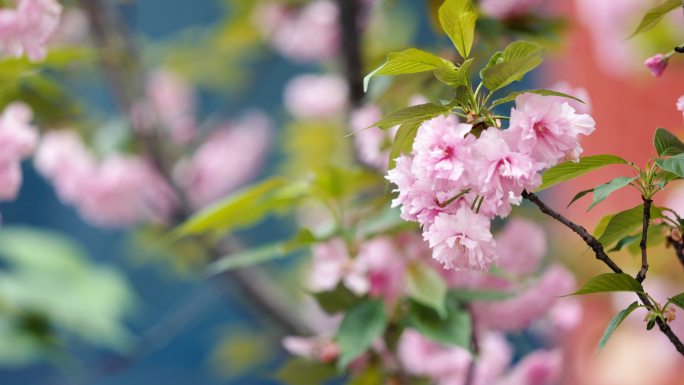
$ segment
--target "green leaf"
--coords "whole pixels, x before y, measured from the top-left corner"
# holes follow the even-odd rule
[[[287,384],[296,385],[321,385],[334,378],[339,376],[334,366],[316,361],[300,358],[294,358],[286,362],[278,371],[276,375],[276,379]]]
[[[597,240],[605,246],[607,246],[615,242],[624,237],[631,235],[633,232],[641,227],[643,223],[643,208],[641,204],[630,209],[618,213],[612,216],[609,220],[604,231],[603,231]],[[651,219],[662,217],[662,211],[660,208],[652,206],[650,211]]]
[[[650,9],[644,16],[636,29],[629,37],[630,38],[634,36],[647,31],[655,27],[662,19],[666,14],[675,9],[682,7],[682,0],[666,0],[665,2]]]
[[[594,191],[594,189],[592,188],[590,189],[589,189],[581,191],[575,195],[566,207],[566,208],[569,207],[575,202],[580,199],[584,196]]]
[[[684,309],[684,293],[680,293],[670,298],[669,299],[670,302],[683,309]]]
[[[594,230],[593,235],[597,238],[599,238],[605,231],[608,224],[615,214],[608,214],[601,218],[597,224]]]
[[[628,246],[632,243],[641,239],[641,235],[630,235],[625,237],[624,237],[619,240],[618,241],[614,247],[609,250],[606,251],[608,252],[612,252],[621,250],[623,247]]]
[[[579,295],[604,292],[620,292],[624,291],[631,292],[635,292],[639,293],[644,292],[642,285],[635,279],[628,274],[620,273],[605,273],[591,278],[578,290],[570,295]]]
[[[457,301],[452,300],[447,302],[447,317],[442,319],[437,312],[430,308],[413,301],[411,302],[407,317],[408,324],[426,337],[441,344],[449,344],[462,347],[468,350],[471,350],[472,321],[468,311],[460,307]]]
[[[499,301],[507,299],[512,297],[516,294],[513,292],[507,292],[497,291],[481,290],[459,289],[449,290],[448,298],[468,303],[475,301]]]
[[[664,159],[657,159],[656,162],[663,170],[667,171],[676,175],[679,177],[684,177],[684,153],[683,153]]]
[[[446,283],[440,274],[428,265],[421,263],[414,263],[407,268],[407,280],[406,285],[408,296],[417,302],[434,309],[442,317],[446,317],[446,312],[445,302],[447,291],[447,287]]]
[[[452,64],[443,59],[428,52],[414,48],[410,48],[403,51],[390,53],[387,58],[386,62],[367,75],[364,79],[364,92],[366,92],[371,78],[378,75],[392,75],[409,74],[430,71],[434,70],[446,63]]]
[[[491,104],[492,108],[505,103],[509,102],[514,101],[517,96],[522,94],[529,93],[537,94],[547,96],[554,96],[567,98],[572,99],[579,102],[584,103],[581,99],[568,94],[546,89],[535,89],[533,90],[524,90],[526,91],[513,92],[506,96],[502,98],[494,100]]]
[[[245,250],[221,257],[214,262],[208,265],[206,269],[208,275],[213,276],[231,270],[255,265],[272,261],[289,256],[294,251],[312,244],[319,240],[308,230],[303,230],[293,238],[287,241],[280,242],[273,244]]]
[[[434,74],[437,79],[446,84],[452,87],[467,86],[469,83],[468,71],[474,60],[473,58],[466,60],[457,68],[453,63],[446,61],[435,69]]]
[[[614,192],[622,188],[627,186],[637,178],[634,177],[617,177],[607,183],[598,186],[592,191],[594,192],[592,204],[589,206],[588,210],[589,210],[604,200]]]
[[[603,349],[603,348],[613,333],[622,322],[625,319],[636,309],[639,307],[639,303],[635,301],[631,304],[625,309],[621,311],[612,318],[605,330],[603,335],[600,340],[599,345],[599,350]]]
[[[486,88],[491,91],[495,91],[523,78],[524,75],[541,64],[543,60],[542,56],[544,51],[540,45],[525,41],[517,41],[512,43],[503,51],[494,64],[490,65],[481,71],[482,80]]]
[[[545,171],[542,176],[543,182],[536,192],[544,190],[555,185],[575,178],[602,167],[614,164],[629,164],[626,160],[614,155],[598,155],[581,158],[578,162],[569,161],[557,165]]]
[[[361,299],[343,285],[341,284],[331,291],[313,293],[313,295],[320,307],[328,314],[336,314],[345,311],[353,306]]]
[[[477,12],[470,0],[445,0],[438,12],[440,23],[442,27],[455,46],[460,55],[464,58],[468,58],[472,47],[474,36],[477,17]]]
[[[379,121],[368,127],[378,127],[382,129],[390,128],[399,125],[409,123],[422,123],[422,122],[436,117],[445,114],[451,110],[451,105],[439,105],[431,103],[427,103],[409,107],[392,113],[384,117]]]
[[[680,154],[684,152],[684,145],[674,134],[670,133],[667,129],[663,128],[659,128],[655,130],[654,139],[654,146],[659,156],[667,156],[676,155]]]
[[[269,215],[293,209],[295,203],[304,196],[308,189],[308,184],[292,184],[280,178],[272,178],[246,188],[233,194],[221,201],[195,214],[173,231],[171,237],[175,239],[189,235],[205,233],[221,233],[248,226],[257,222]]]
[[[387,318],[384,305],[382,301],[377,299],[373,299],[358,303],[347,312],[337,332],[336,338],[340,351],[340,356],[338,362],[338,368],[342,371],[348,364],[367,350],[377,338],[381,336],[385,329],[387,322]]]
[[[423,122],[412,122],[403,124],[400,126],[395,135],[390,151],[388,169],[393,169],[397,158],[404,154],[409,154],[412,150],[414,140],[418,130],[422,123]]]

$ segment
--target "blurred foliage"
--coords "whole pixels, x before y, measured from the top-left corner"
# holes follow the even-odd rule
[[[120,272],[112,268],[93,265],[83,250],[73,240],[51,231],[19,227],[2,227],[0,235],[0,310],[0,366],[24,365],[36,360],[47,359],[54,350],[66,348],[71,340],[114,349],[124,349],[132,339],[122,321],[133,305],[133,294],[126,280]]]
[[[273,337],[256,330],[233,326],[223,329],[220,338],[214,349],[211,358],[212,366],[216,372],[225,377],[233,377],[246,374],[248,372],[254,371],[273,360],[278,352],[275,347],[278,343]]]

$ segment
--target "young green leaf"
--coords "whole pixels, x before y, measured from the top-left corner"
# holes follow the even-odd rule
[[[361,299],[343,285],[341,284],[331,291],[313,293],[313,295],[320,307],[328,314],[336,314],[345,311],[353,306]]]
[[[369,127],[378,127],[382,129],[390,128],[399,125],[417,122],[418,123],[437,117],[437,116],[445,114],[451,110],[452,106],[448,104],[446,105],[439,105],[431,103],[427,103],[408,107],[385,116],[384,118]]]
[[[338,369],[344,369],[352,361],[366,351],[378,337],[380,337],[385,329],[387,322],[387,318],[384,305],[382,301],[377,299],[370,299],[357,304],[348,311],[344,317],[336,335],[336,340],[340,350],[340,356],[338,362]]]
[[[682,0],[666,0],[665,2],[654,7],[650,9],[644,16],[636,29],[629,37],[630,38],[634,36],[647,31],[655,27],[663,18],[666,14],[675,9],[682,7]]]
[[[568,94],[551,90],[545,89],[535,89],[531,90],[528,90],[516,92],[513,92],[503,98],[497,99],[492,102],[490,106],[492,108],[505,103],[509,102],[514,101],[517,96],[522,94],[529,93],[537,94],[547,96],[555,96],[562,97],[574,100],[583,103],[585,102],[580,99]]]
[[[390,151],[388,167],[389,169],[393,169],[397,158],[403,154],[411,153],[414,140],[418,129],[422,123],[417,121],[403,124],[400,126],[395,135]]]
[[[632,292],[644,292],[642,285],[635,279],[628,274],[620,273],[605,273],[591,278],[578,290],[570,295],[579,295],[604,292],[619,292],[623,291]]]
[[[637,241],[641,239],[641,235],[640,234],[638,235],[632,235],[626,236],[622,238],[618,241],[614,247],[609,250],[606,251],[608,252],[612,252],[621,250],[623,247],[628,246],[632,243]]]
[[[473,42],[477,17],[477,12],[470,0],[445,0],[439,10],[439,19],[442,27],[455,46],[460,55],[464,58],[468,58]]]
[[[445,84],[452,87],[465,86],[469,84],[468,71],[474,60],[475,59],[467,59],[458,68],[452,63],[446,61],[435,69],[434,74],[436,78]]]
[[[410,48],[403,51],[395,52],[388,54],[386,62],[367,75],[364,79],[364,92],[366,92],[371,78],[378,75],[391,75],[410,74],[435,70],[440,66],[452,63],[428,52],[414,48]]]
[[[447,284],[439,273],[429,266],[423,263],[416,263],[409,266],[407,270],[407,281],[406,285],[408,296],[417,302],[434,309],[442,318],[446,317],[446,310],[445,303],[447,291]]]
[[[659,156],[667,156],[676,155],[684,153],[684,145],[674,134],[670,133],[667,129],[663,128],[659,128],[655,130],[654,139],[654,146]]]
[[[481,71],[482,80],[485,87],[493,92],[523,78],[525,74],[529,72],[541,64],[543,60],[542,57],[544,50],[540,45],[525,41],[516,41],[507,46],[498,59],[495,64],[490,65]]]
[[[622,322],[625,319],[636,309],[640,306],[636,301],[631,304],[625,309],[621,311],[613,317],[607,326],[602,337],[599,342],[599,350],[603,349],[603,348],[613,333]]]
[[[616,191],[622,188],[627,186],[637,178],[634,177],[617,177],[607,183],[597,186],[593,191],[593,201],[587,210],[590,210],[599,203],[606,199],[611,194]]]
[[[684,153],[681,153],[665,159],[657,159],[656,161],[657,165],[661,167],[662,169],[678,176],[679,177],[684,177]]]
[[[441,344],[449,344],[461,347],[470,350],[471,346],[472,322],[469,312],[459,306],[457,302],[451,300],[447,305],[447,316],[444,318],[440,317],[433,309],[412,301],[409,309],[407,321],[410,326],[418,331],[426,337]]]
[[[251,249],[244,250],[228,255],[221,257],[207,266],[206,270],[208,275],[213,276],[227,271],[268,262],[289,256],[292,253],[297,250],[310,245],[317,241],[316,237],[308,230],[303,230],[290,240]]]
[[[589,193],[593,192],[595,190],[592,188],[590,189],[584,190],[577,193],[572,199],[566,207],[566,208],[570,207],[573,203],[577,201]]]
[[[299,358],[293,358],[286,362],[278,371],[274,377],[282,383],[293,385],[322,385],[326,383],[330,380],[338,376],[338,374],[334,366],[316,361]]]
[[[271,178],[252,186],[243,189],[195,214],[173,231],[171,237],[175,239],[189,235],[205,233],[214,233],[218,234],[251,225],[263,219],[268,215],[293,209],[297,201],[303,198],[308,190],[308,185],[296,183],[292,184],[280,178]]]
[[[541,191],[562,182],[570,180],[602,167],[614,164],[627,164],[627,161],[617,156],[611,155],[598,155],[580,158],[579,162],[574,162],[570,161],[559,164],[545,171],[542,176],[543,182],[536,192]]]
[[[612,216],[608,222],[605,229],[597,240],[605,246],[607,246],[615,242],[624,237],[631,235],[633,232],[641,227],[643,223],[643,208],[641,204],[630,209],[618,213]],[[660,208],[652,206],[650,211],[652,219],[662,217],[662,211]]]
[[[670,302],[683,309],[684,309],[684,293],[680,293],[676,295],[670,298],[669,297],[669,302]]]

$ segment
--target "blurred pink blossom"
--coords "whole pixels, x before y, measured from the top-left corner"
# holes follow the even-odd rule
[[[26,105],[20,102],[15,102],[6,106],[0,117],[0,199],[6,200],[15,198],[19,190],[22,181],[22,177],[20,165],[21,160],[31,154],[38,138],[38,132],[36,128],[31,125],[32,115],[32,110]]]
[[[676,107],[678,111],[680,111],[683,115],[684,117],[684,95],[683,95],[679,97],[676,103]]]
[[[332,75],[302,75],[292,78],[285,87],[284,94],[284,104],[286,108],[295,118],[302,119],[320,119],[329,118],[343,112],[347,105],[348,89],[347,83],[340,77]]]
[[[508,221],[506,225],[502,231],[495,236],[497,249],[499,267],[508,272],[519,275],[531,274],[537,270],[543,257],[547,253],[546,236],[543,229],[533,221],[523,219],[515,218]]]
[[[390,150],[393,138],[396,133],[398,126],[383,130],[377,127],[369,127],[378,121],[382,118],[382,113],[377,106],[368,104],[355,110],[352,114],[350,124],[354,137],[356,147],[361,161],[374,168],[382,171],[386,171],[388,166]]]
[[[297,10],[272,2],[262,4],[256,8],[255,21],[274,48],[281,54],[292,61],[304,63],[323,61],[333,58],[338,53],[340,42],[340,30],[338,22],[338,8],[331,0],[315,0]]]
[[[174,172],[174,177],[179,185],[184,188],[193,206],[197,208],[203,207],[225,196],[250,181],[264,164],[272,133],[272,122],[264,113],[253,111],[246,114],[238,120],[218,127],[196,151],[191,158],[181,160],[176,166]]]
[[[650,57],[645,60],[644,64],[653,76],[660,77],[666,68],[668,64],[668,58],[661,54],[657,54]]]
[[[172,72],[164,69],[158,69],[150,75],[146,87],[146,94],[159,124],[168,131],[172,140],[177,143],[185,143],[195,138],[197,125],[195,118],[195,113],[196,97],[193,90],[178,76]]]
[[[570,293],[575,288],[575,278],[567,269],[557,265],[547,269],[536,282],[514,297],[500,301],[480,302],[473,305],[477,322],[486,327],[506,331],[513,331],[525,329],[534,321],[548,313],[559,297]]]
[[[324,243],[319,243],[312,248],[313,264],[311,273],[309,277],[308,288],[315,292],[330,291],[335,289],[339,283],[344,283],[342,284],[357,295],[364,295],[370,290],[370,284],[365,267],[356,259],[352,259],[343,240],[339,238],[335,238]]]
[[[504,19],[516,17],[531,13],[538,13],[540,8],[547,0],[481,0],[480,5],[482,12],[496,19]]]
[[[556,384],[560,378],[562,370],[562,354],[558,351],[548,351],[540,350],[531,353],[524,357],[508,374],[498,381],[493,385],[551,385]]]
[[[62,201],[76,206],[84,219],[98,226],[115,227],[125,227],[148,221],[163,221],[170,215],[176,204],[176,198],[172,190],[152,168],[146,160],[135,156],[113,155],[98,163],[93,156],[85,147],[77,134],[72,131],[55,131],[46,134],[41,141],[34,160],[37,170],[54,184],[57,193]]]
[[[64,12],[62,16],[58,27],[49,40],[49,45],[58,44],[80,45],[84,44],[88,41],[90,29],[89,19],[82,9],[74,7],[69,7]]]
[[[58,26],[63,7],[56,0],[18,0],[17,7],[13,9],[6,8],[0,9],[0,51],[12,57],[19,57],[25,54],[31,61],[39,61],[45,58],[47,53],[46,44]]]
[[[549,315],[550,324],[555,335],[567,333],[575,329],[581,322],[584,314],[581,302],[579,300],[572,298],[563,298],[550,308]]]
[[[339,348],[335,342],[330,337],[324,336],[306,337],[288,336],[283,339],[282,343],[284,348],[292,355],[312,360],[328,363],[336,360],[339,354]]]

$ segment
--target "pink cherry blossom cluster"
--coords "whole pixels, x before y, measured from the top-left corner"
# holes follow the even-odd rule
[[[46,45],[51,36],[58,28],[63,7],[56,0],[18,0],[16,8],[6,8],[0,9],[0,52],[13,57],[20,57],[25,54],[31,61],[38,61],[44,59],[47,53]]]
[[[20,164],[21,160],[30,155],[33,150],[38,138],[38,132],[36,128],[31,125],[32,115],[31,109],[26,105],[20,102],[15,102],[6,106],[0,117],[0,200],[8,200],[16,198],[18,192],[22,181],[21,165]]]
[[[400,206],[402,219],[418,222],[423,228],[423,236],[433,250],[433,257],[447,268],[462,270],[486,270],[497,261],[496,248],[490,229],[490,221],[496,217],[506,217],[513,206],[521,203],[523,191],[535,189],[541,182],[540,172],[564,160],[577,160],[582,151],[578,136],[590,134],[594,129],[594,121],[589,115],[579,114],[567,102],[534,94],[526,93],[516,97],[516,106],[511,110],[509,129],[503,130],[493,127],[486,128],[476,137],[470,124],[459,123],[454,116],[440,116],[422,124],[418,130],[411,154],[396,158],[396,167],[388,172],[387,178],[397,186],[398,195],[392,206]]]
[[[259,27],[272,46],[281,54],[292,61],[305,63],[322,61],[334,58],[340,47],[340,29],[338,21],[338,8],[332,0],[316,0],[299,9],[294,9],[286,5],[275,2],[269,2],[259,5],[256,10],[254,23]]]
[[[110,156],[100,161],[87,149],[76,132],[68,130],[59,130],[45,134],[36,152],[34,162],[38,171],[53,183],[60,199],[64,202],[76,206],[83,218],[96,225],[114,227],[128,226],[147,221],[164,221],[176,206],[176,198],[173,192],[146,160],[138,156],[118,154]]]

